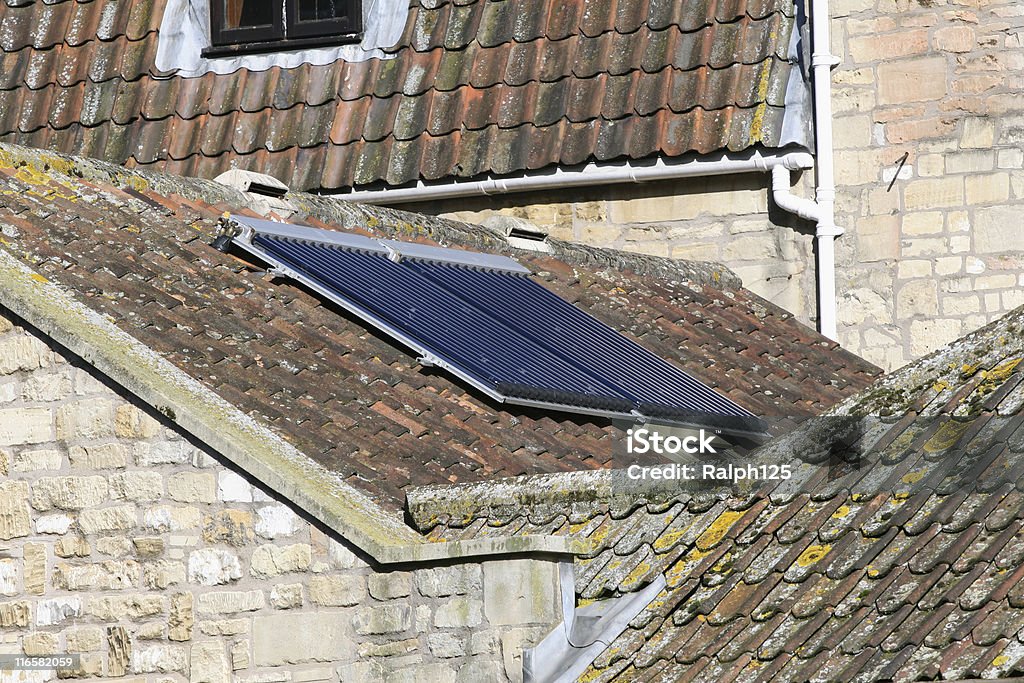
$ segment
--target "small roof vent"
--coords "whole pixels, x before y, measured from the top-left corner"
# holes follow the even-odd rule
[[[484,226],[504,234],[509,245],[521,249],[547,253],[551,253],[551,247],[548,241],[548,233],[534,224],[521,218],[499,215],[495,215],[488,218],[483,222]]]
[[[287,219],[294,213],[295,209],[284,197],[289,191],[288,186],[272,176],[242,169],[232,169],[215,177],[215,181],[245,193],[251,202],[251,208],[265,216],[276,215],[283,219]]]

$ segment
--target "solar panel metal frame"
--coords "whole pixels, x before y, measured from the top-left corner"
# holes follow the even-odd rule
[[[240,228],[232,240],[248,252],[270,265],[271,274],[289,278],[296,281],[393,338],[416,353],[421,365],[441,368],[498,402],[534,408],[640,422],[654,422],[700,428],[714,428],[732,434],[759,437],[766,433],[766,427],[762,420],[738,406],[746,415],[739,417],[693,412],[693,420],[686,419],[681,410],[677,417],[666,418],[645,414],[637,410],[624,412],[511,396],[498,391],[458,366],[439,357],[420,341],[329,287],[281,262],[279,258],[256,245],[253,240],[259,234],[314,243],[322,243],[347,249],[385,254],[394,262],[406,258],[441,261],[528,275],[529,270],[508,257],[387,240],[378,240],[356,234],[292,225],[244,216],[231,215],[229,219]],[[737,405],[724,396],[724,400]]]

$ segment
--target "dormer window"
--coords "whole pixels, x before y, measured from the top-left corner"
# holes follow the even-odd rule
[[[360,0],[285,0],[271,3],[266,0],[212,0],[210,9],[212,46],[203,52],[203,56],[258,52],[268,52],[329,45],[336,45],[358,41],[361,29]]]

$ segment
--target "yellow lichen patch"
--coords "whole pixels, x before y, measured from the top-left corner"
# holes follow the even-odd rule
[[[678,529],[664,533],[656,539],[652,545],[652,547],[655,551],[660,552],[673,546],[684,534],[686,530],[684,529]]]
[[[939,393],[949,388],[949,384],[943,380],[940,380],[933,384],[933,390]]]
[[[73,161],[52,155],[42,155],[41,160],[47,167],[61,174],[69,176],[74,176],[78,174],[76,165]]]
[[[873,579],[877,579],[881,574],[880,570],[876,569],[873,565],[868,565],[866,568],[866,573],[869,578]]]
[[[940,428],[923,447],[926,452],[933,453],[943,451],[955,445],[970,426],[970,422],[947,421]]]
[[[697,539],[696,544],[699,549],[704,550],[708,550],[714,547],[718,544],[733,525],[745,514],[741,511],[726,511],[721,514],[701,536]]]
[[[47,174],[41,172],[33,166],[29,165],[23,165],[15,172],[15,177],[19,180],[27,184],[34,185],[44,185],[49,183],[51,179]]]
[[[926,470],[921,470],[917,471],[913,471],[909,472],[901,478],[901,482],[908,484],[914,484],[921,480],[926,474]]]
[[[592,664],[591,666],[578,677],[577,681],[580,683],[589,683],[597,678],[602,674],[602,670],[594,668]]]
[[[1004,665],[1010,661],[1008,656],[1000,655],[992,660],[992,666],[998,667]]]
[[[973,364],[963,364],[961,367],[961,375],[964,377],[969,377],[973,375],[981,367],[981,363],[975,363]]]
[[[32,273],[30,277],[35,281],[45,283],[50,281],[46,277],[38,273]]]
[[[631,571],[622,581],[620,585],[624,590],[629,590],[636,586],[639,582],[651,569],[651,565],[646,562],[641,562],[638,566]]]
[[[828,554],[832,550],[832,545],[811,545],[797,558],[796,563],[799,567],[805,568],[818,562]]]
[[[841,519],[845,517],[850,513],[851,509],[848,505],[842,505],[835,511],[831,517],[834,519]]]
[[[149,189],[149,182],[143,178],[134,175],[128,176],[123,175],[117,179],[122,184],[127,186],[139,192],[145,191]]]
[[[665,574],[667,585],[671,588],[678,586],[690,573],[692,566],[711,553],[703,552],[695,548],[685,556],[677,561]]]

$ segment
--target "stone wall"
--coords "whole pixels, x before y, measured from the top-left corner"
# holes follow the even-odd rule
[[[894,369],[1024,304],[1024,150],[1024,7],[1016,0],[833,0],[833,50],[843,61],[834,73],[837,221],[848,232],[837,240],[837,277],[840,341],[848,349],[887,369]],[[813,228],[768,206],[768,175],[746,175],[554,193],[417,205],[416,210],[441,213],[472,222],[482,222],[493,212],[518,216],[547,229],[555,237],[679,258],[720,261],[736,271],[746,286],[813,324],[816,312]],[[814,193],[807,173],[793,192],[808,198]],[[909,156],[891,190],[887,189],[905,152]]]
[[[81,666],[70,674],[78,678],[121,678],[132,681],[210,683],[340,680],[479,681],[521,680],[521,653],[560,621],[556,565],[549,559],[499,559],[428,566],[380,567],[289,505],[96,379],[80,362],[55,352],[40,338],[0,316],[0,653],[81,654]],[[17,681],[52,680],[54,671],[20,672]]]
[[[1024,97],[1024,6],[1015,0],[839,0],[833,3],[834,52],[844,60],[834,75],[839,223],[849,231],[838,243],[843,343],[850,349],[892,368],[937,348],[1024,303],[1024,230],[1019,217],[1024,213]],[[905,152],[910,154],[891,191],[887,189]]]

